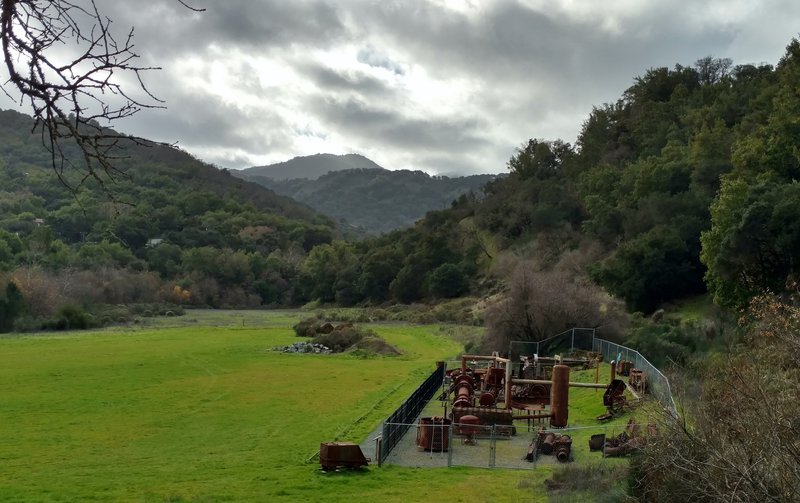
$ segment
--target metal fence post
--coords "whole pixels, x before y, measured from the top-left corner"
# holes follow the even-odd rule
[[[490,451],[489,468],[494,468],[495,466],[496,445],[496,441],[495,430],[496,425],[493,424],[491,428],[490,439]]]
[[[447,466],[452,468],[453,448],[454,450],[453,437],[453,422],[448,427],[448,462]]]

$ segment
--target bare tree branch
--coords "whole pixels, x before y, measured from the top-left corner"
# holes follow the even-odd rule
[[[59,180],[73,191],[90,179],[102,186],[125,173],[114,164],[125,156],[120,143],[123,139],[142,144],[141,139],[118,134],[106,128],[114,121],[132,116],[144,108],[164,108],[164,104],[147,88],[142,77],[145,72],[160,68],[138,64],[139,55],[134,51],[133,27],[119,41],[111,31],[112,21],[100,13],[94,0],[0,0],[0,39],[8,78],[0,87],[11,99],[30,106],[35,121],[34,130],[41,134],[43,144],[51,155],[52,167]],[[144,95],[144,99],[135,97],[121,82],[124,75],[133,76],[136,83],[133,91]],[[65,62],[59,57],[65,47],[74,51],[73,56]],[[197,12],[205,11],[190,6],[182,0],[177,0],[185,7]]]

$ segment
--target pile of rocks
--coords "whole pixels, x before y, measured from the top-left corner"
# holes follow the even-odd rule
[[[321,344],[309,342],[296,342],[288,346],[275,348],[275,350],[287,353],[304,353],[327,354],[334,353],[331,349]]]

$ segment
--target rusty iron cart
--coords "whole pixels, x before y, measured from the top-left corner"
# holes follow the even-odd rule
[[[334,470],[338,468],[356,469],[368,465],[370,460],[366,458],[358,445],[348,442],[324,442],[320,444],[320,452],[319,457],[321,466],[324,471]]]

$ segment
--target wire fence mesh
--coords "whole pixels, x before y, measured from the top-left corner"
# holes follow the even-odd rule
[[[626,360],[632,362],[634,368],[642,370],[646,378],[647,392],[659,401],[663,407],[674,416],[677,416],[677,410],[671,392],[669,381],[663,373],[636,350],[597,337],[595,329],[589,328],[574,328],[540,341],[512,341],[509,349],[510,359],[516,370],[520,365],[520,358],[524,356],[531,356],[535,354],[540,356],[569,355],[583,351],[600,353],[605,361],[614,361]]]
[[[634,368],[642,370],[646,378],[646,391],[660,402],[664,409],[668,411],[673,417],[677,417],[677,409],[671,391],[669,381],[665,375],[642,355],[637,351],[627,347],[603,339],[595,338],[594,343],[594,351],[601,354],[606,361],[614,360],[618,362],[622,360],[632,361]]]
[[[422,448],[420,440],[425,434],[420,432],[424,427],[417,423],[399,425],[406,433],[388,456],[384,463],[412,467],[446,467],[459,466],[484,468],[531,469],[539,465],[563,466],[571,462],[588,463],[603,462],[609,457],[604,454],[605,442],[618,443],[626,430],[626,425],[621,424],[553,429],[528,428],[519,424],[514,432],[504,427],[455,423],[444,426],[439,430],[440,440],[431,448]],[[540,440],[548,433],[554,433],[556,448],[548,452]],[[567,442],[564,437],[569,437],[569,451],[564,462],[559,460],[557,447]]]

